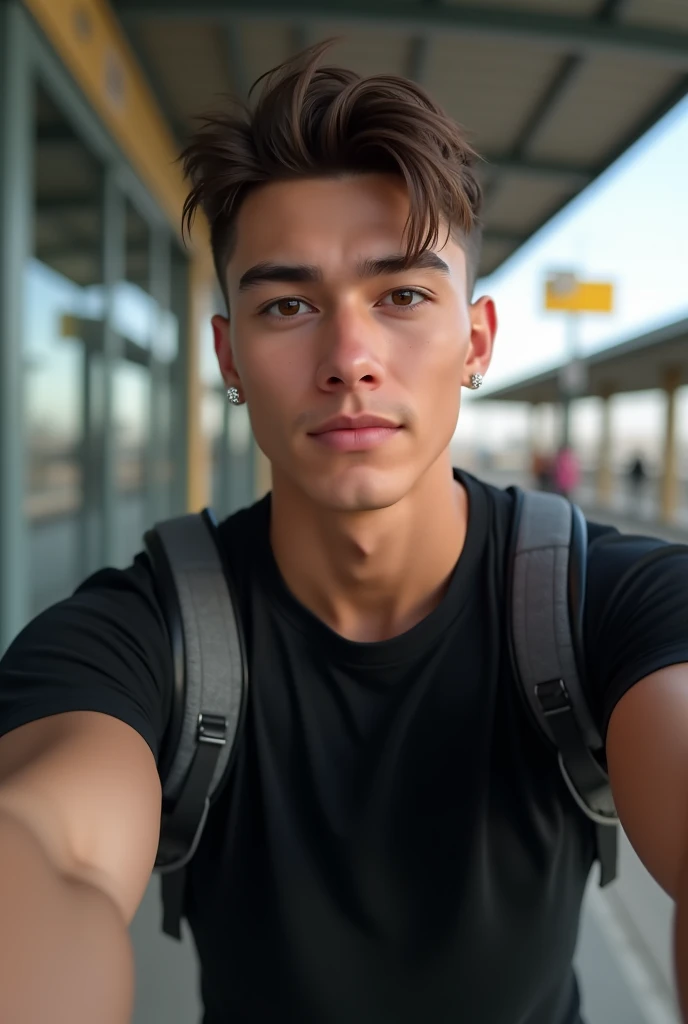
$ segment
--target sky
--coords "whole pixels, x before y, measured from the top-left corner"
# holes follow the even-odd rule
[[[561,362],[565,348],[563,315],[543,311],[544,280],[550,271],[571,270],[588,280],[612,281],[615,286],[615,308],[613,314],[581,316],[580,341],[581,352],[599,350],[688,315],[688,99],[684,100],[491,276],[478,281],[475,295],[488,294],[495,299],[500,323],[493,362],[480,395],[511,381],[518,380]],[[480,436],[495,446],[525,427],[523,412],[497,403],[474,403],[469,395],[462,411],[456,438],[465,441]],[[657,431],[661,429],[661,397],[655,393],[615,399],[615,426],[617,431],[647,433],[649,447],[657,445]],[[593,437],[599,412],[590,401],[576,420],[583,435]],[[680,395],[679,430],[685,442],[688,435],[686,395]]]

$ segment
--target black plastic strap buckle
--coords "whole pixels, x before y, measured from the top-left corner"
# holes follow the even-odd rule
[[[571,710],[571,701],[563,679],[556,679],[536,685],[535,690],[535,694],[546,716],[558,714],[564,711]]]
[[[199,842],[208,812],[211,785],[221,748],[225,745],[227,737],[227,724],[225,716],[203,713],[198,715],[197,744],[192,761],[173,808],[164,816],[156,866],[161,871],[173,871],[185,865],[191,859]]]
[[[227,725],[226,718],[221,715],[217,715],[202,713],[199,715],[197,731],[197,738],[199,742],[223,746],[226,742],[227,732]]]

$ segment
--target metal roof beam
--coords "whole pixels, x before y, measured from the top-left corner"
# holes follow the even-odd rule
[[[494,8],[392,3],[387,0],[329,0],[326,6],[320,0],[293,0],[287,8],[282,0],[111,0],[121,18],[168,17],[210,18],[219,21],[242,15],[252,18],[285,18],[303,20],[315,18],[320,22],[334,21],[339,25],[378,26],[384,29],[419,35],[439,35],[456,34],[466,37],[500,38],[510,41],[518,40],[564,53],[584,55],[598,53],[629,54],[679,69],[688,70],[688,33],[659,27],[616,23],[608,19],[600,20],[509,8]]]
[[[413,36],[409,43],[409,46],[405,76],[419,84],[423,84],[427,70],[429,53],[431,42],[427,35]]]
[[[309,47],[313,41],[309,24],[304,21],[298,21],[292,28],[290,32],[289,44],[293,55],[297,55]]]
[[[553,162],[546,162],[510,156],[489,155],[481,157],[488,169],[493,168],[497,171],[509,172],[544,179],[560,179],[572,188],[581,189],[588,185],[596,175],[596,169],[592,169]]]
[[[512,150],[513,157],[522,157],[533,146],[559,115],[561,106],[574,88],[586,66],[585,55],[577,54],[565,57],[549,85],[527,119]],[[602,0],[591,20],[599,24],[609,23],[620,17],[629,0]]]
[[[227,69],[233,88],[235,96],[239,101],[245,102],[251,85],[247,77],[243,51],[240,38],[240,28],[235,18],[226,26],[226,39]]]
[[[406,77],[422,85],[426,77],[429,58],[432,42],[431,38],[425,31],[412,37],[409,43],[406,72]],[[419,0],[427,9],[440,4],[444,0]]]
[[[525,243],[530,234],[521,232],[493,227],[495,228],[486,228],[483,234],[483,241],[490,242],[517,247]]]

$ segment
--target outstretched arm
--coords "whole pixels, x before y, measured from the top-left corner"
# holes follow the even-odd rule
[[[620,820],[631,843],[646,867],[658,883],[676,902],[674,930],[675,971],[682,1018],[688,1023],[688,663],[681,663],[664,668],[639,681],[620,699],[611,716],[606,747],[611,784]]]

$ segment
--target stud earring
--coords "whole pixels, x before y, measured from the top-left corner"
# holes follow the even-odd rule
[[[238,389],[233,386],[227,389],[227,397],[230,403],[237,405],[240,404],[240,397]]]
[[[479,389],[482,385],[484,381],[483,375],[476,373],[471,376],[471,389],[475,390]]]

